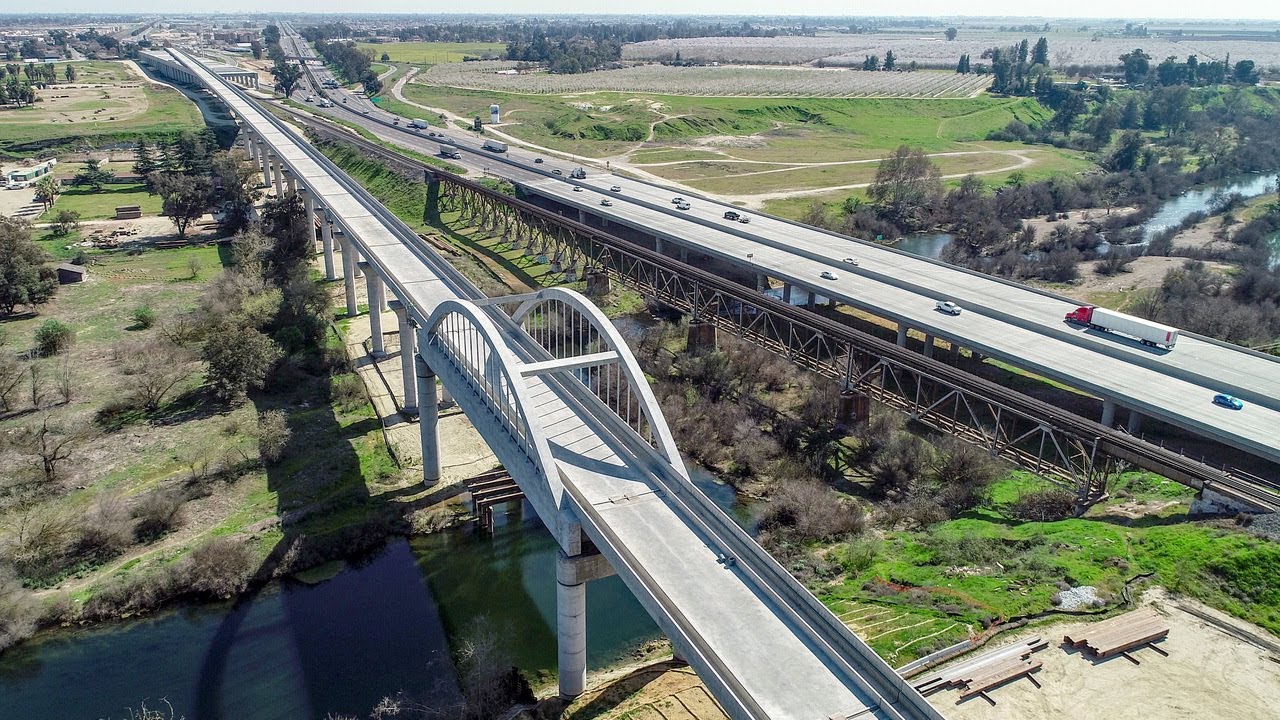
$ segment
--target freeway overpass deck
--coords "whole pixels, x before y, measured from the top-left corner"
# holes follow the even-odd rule
[[[599,413],[598,400],[572,371],[556,371],[539,345],[411,233],[385,209],[243,93],[233,89],[190,56],[175,52],[174,57],[216,93],[343,229],[345,238],[367,259],[369,270],[388,285],[417,323],[419,348],[472,348],[454,365],[436,364],[442,380],[513,475],[567,554],[581,548],[578,528],[598,548],[693,665],[729,714],[736,718],[938,718],[942,717],[691,484],[672,444],[659,454],[613,415]],[[485,321],[460,330],[439,329],[440,313],[468,307]],[[527,372],[527,405],[503,406],[513,395],[498,392]],[[538,466],[541,444],[545,444],[552,462]],[[481,333],[483,327],[501,328],[500,339]],[[613,350],[619,358],[626,350],[619,338]]]

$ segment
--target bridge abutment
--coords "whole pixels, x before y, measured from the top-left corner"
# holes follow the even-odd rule
[[[439,482],[441,473],[438,424],[439,412],[436,375],[428,363],[419,355],[415,353],[414,358],[417,392],[417,401],[423,464],[423,485],[433,485]]]
[[[699,321],[692,321],[689,325],[687,336],[687,349],[692,352],[714,351],[717,346],[717,332],[714,323]]]

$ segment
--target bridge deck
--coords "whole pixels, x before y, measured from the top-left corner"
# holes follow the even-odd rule
[[[1242,411],[1225,410],[1209,402],[1219,389],[1208,382],[1199,384],[1169,376],[1089,347],[1054,341],[1041,333],[970,310],[954,317],[935,312],[932,302],[922,303],[919,293],[879,281],[865,258],[860,267],[837,270],[837,281],[822,280],[818,274],[831,265],[795,255],[788,249],[763,246],[731,235],[722,245],[703,249],[737,264],[753,263],[760,268],[787,267],[783,275],[840,301],[881,314],[887,308],[922,307],[908,325],[950,339],[964,338],[961,342],[967,347],[1105,397],[1112,397],[1153,417],[1220,440],[1280,463],[1275,428],[1280,427],[1280,410],[1249,402]],[[565,204],[596,213],[599,194],[573,191],[563,182],[549,179],[522,185]],[[679,233],[688,223],[664,212],[633,205],[629,216],[649,232]],[[1036,295],[1044,302],[1058,302]],[[1182,352],[1182,340],[1174,352]],[[768,269],[771,278],[780,275]],[[1280,398],[1280,386],[1273,393]]]

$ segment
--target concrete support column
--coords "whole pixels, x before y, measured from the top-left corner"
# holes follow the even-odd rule
[[[1130,409],[1129,416],[1126,428],[1129,435],[1137,436],[1140,432],[1143,417],[1139,411],[1135,409]]]
[[[437,381],[435,373],[420,355],[415,354],[414,359],[416,380],[420,435],[422,448],[424,485],[433,485],[439,481],[441,472],[439,447]]]
[[[578,211],[578,222],[582,224],[586,224],[586,214],[584,210],[580,209]]]
[[[660,254],[665,254],[665,243],[663,239],[655,236],[655,251]]]
[[[814,292],[812,289],[808,289],[807,292],[806,308],[810,311],[816,311],[816,297]]]
[[[679,251],[679,258],[682,263],[688,263],[688,251],[686,247],[681,247]]]
[[[325,275],[326,279],[331,281],[336,279],[334,251],[334,246],[333,229],[332,224],[328,221],[327,212],[321,216],[321,236],[324,255],[324,259]]]
[[[314,195],[306,186],[299,188],[298,192],[304,203],[307,221],[310,223],[310,236],[312,243],[312,248],[314,253],[316,239],[315,224],[317,218]],[[320,219],[323,224],[323,218]]]
[[[356,288],[355,284],[356,276],[356,268],[355,253],[350,242],[344,238],[340,241],[342,253],[347,315],[352,316],[357,315]]]
[[[1112,399],[1104,398],[1103,403],[1102,417],[1100,423],[1108,427],[1114,427],[1116,411],[1116,402]]]
[[[900,322],[897,329],[897,335],[896,344],[900,347],[905,347],[907,339],[907,331],[908,329],[906,325]]]
[[[297,193],[297,181],[294,173],[288,168],[283,168],[283,172],[288,190]]]
[[[568,699],[578,697],[585,691],[586,667],[586,583],[566,584],[562,578],[562,568],[573,562],[561,551],[557,553],[557,637],[559,688],[560,697]],[[566,579],[581,580],[572,577]]]
[[[782,290],[782,298],[783,302],[789,304],[791,303],[792,289],[792,285],[789,283],[784,283]]]
[[[379,275],[370,267],[366,273],[367,297],[372,344],[372,355],[376,358],[385,357],[384,338],[383,339],[381,317],[382,313],[381,298],[383,284]]]
[[[400,356],[403,385],[403,400],[401,414],[407,417],[414,417],[418,415],[417,379],[414,360],[416,356],[416,333],[404,303],[397,299],[393,299],[387,304],[395,314],[398,322],[398,330],[400,345]]]
[[[927,357],[932,358],[934,354],[934,345],[935,339],[933,335],[925,334],[924,356]]]
[[[348,242],[347,248],[349,246],[353,257],[355,277],[358,278],[364,277],[364,273],[361,264],[363,258],[353,242]]]
[[[769,288],[769,281],[767,275],[760,273],[756,273],[756,290],[759,292],[766,292]]]
[[[271,161],[273,168],[273,182],[277,197],[282,197],[284,193],[283,177],[284,167],[282,162],[278,157],[272,156]]]

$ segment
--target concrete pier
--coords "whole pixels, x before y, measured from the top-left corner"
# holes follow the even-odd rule
[[[441,477],[439,438],[439,413],[437,389],[437,379],[435,373],[421,356],[415,354],[415,368],[419,422],[423,462],[423,483],[429,486],[438,483]]]

